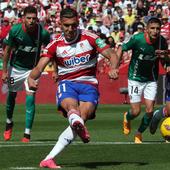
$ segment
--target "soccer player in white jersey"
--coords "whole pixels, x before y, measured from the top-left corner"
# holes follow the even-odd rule
[[[55,163],[54,159],[59,153],[75,139],[77,134],[85,144],[90,141],[90,136],[85,124],[87,120],[95,118],[95,112],[97,107],[99,95],[98,88],[98,82],[96,78],[96,74],[97,54],[99,52],[105,57],[109,59],[111,64],[111,69],[108,75],[112,78],[117,78],[118,74],[117,65],[115,65],[118,59],[114,51],[101,39],[96,35],[84,30],[80,30],[77,25],[79,25],[77,12],[74,9],[68,8],[62,10],[60,14],[60,21],[62,32],[62,34],[60,35],[46,47],[42,56],[37,66],[32,71],[28,79],[30,89],[38,89],[38,82],[36,81],[40,76],[43,70],[52,58],[56,63],[58,72],[56,73],[58,76],[58,85],[57,98],[59,109],[63,111],[63,115],[68,118],[69,125],[60,135],[57,142],[51,152],[47,155],[45,159],[40,162],[40,167],[55,168],[61,168]]]

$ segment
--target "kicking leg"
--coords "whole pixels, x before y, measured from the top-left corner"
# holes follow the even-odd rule
[[[55,163],[53,159],[60,153],[64,150],[64,148],[70,144],[71,144],[72,141],[76,138],[76,134],[74,130],[69,126],[70,127],[67,127],[59,137],[57,142],[56,144],[51,151],[46,157],[43,161],[40,162],[40,167],[53,168],[60,168],[60,166],[59,166]]]

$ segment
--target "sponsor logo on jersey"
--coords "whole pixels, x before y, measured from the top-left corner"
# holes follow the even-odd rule
[[[90,54],[85,55],[87,56],[76,57],[72,57],[64,62],[67,67],[70,66],[68,67],[72,66],[75,66],[83,64],[89,62],[90,56]]]
[[[100,48],[102,48],[106,46],[106,43],[104,42],[105,41],[100,38],[97,38],[96,41],[97,46]]]
[[[62,55],[67,55],[68,54],[66,50],[65,49],[62,53]]]
[[[38,48],[36,47],[28,46],[22,47],[24,46],[19,46],[18,49],[19,50],[26,52],[37,52],[38,50]]]

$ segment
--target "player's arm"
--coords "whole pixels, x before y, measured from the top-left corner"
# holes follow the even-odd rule
[[[32,70],[28,78],[28,82],[29,88],[33,90],[37,90],[38,86],[38,82],[37,80],[41,75],[41,74],[50,61],[50,58],[46,57],[41,57],[41,58],[38,63],[36,67]]]
[[[119,64],[119,66],[122,59],[123,54],[122,45],[119,45],[116,53],[118,58]]]
[[[2,77],[2,81],[5,83],[7,83],[8,77],[8,64],[11,53],[12,47],[8,45],[7,44],[4,50],[3,59],[3,64]]]
[[[58,68],[57,64],[55,60],[53,60],[52,63],[54,69],[52,73],[52,79],[55,81],[53,82],[57,82],[59,77],[58,74]]]
[[[116,55],[115,51],[110,48],[108,48],[101,52],[102,55],[110,61],[111,65],[111,69],[108,74],[109,74],[109,77],[115,79],[119,78],[118,77],[119,72],[118,68],[119,64],[118,56]]]

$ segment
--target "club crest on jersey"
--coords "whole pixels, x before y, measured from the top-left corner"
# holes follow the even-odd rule
[[[105,41],[100,38],[97,38],[96,41],[97,46],[100,48],[102,48],[106,46],[106,43],[104,42]]]
[[[72,57],[69,59],[65,61],[64,60],[64,64],[68,67],[76,66],[79,65],[89,62],[90,56],[90,54],[87,54],[87,55],[79,57]]]

